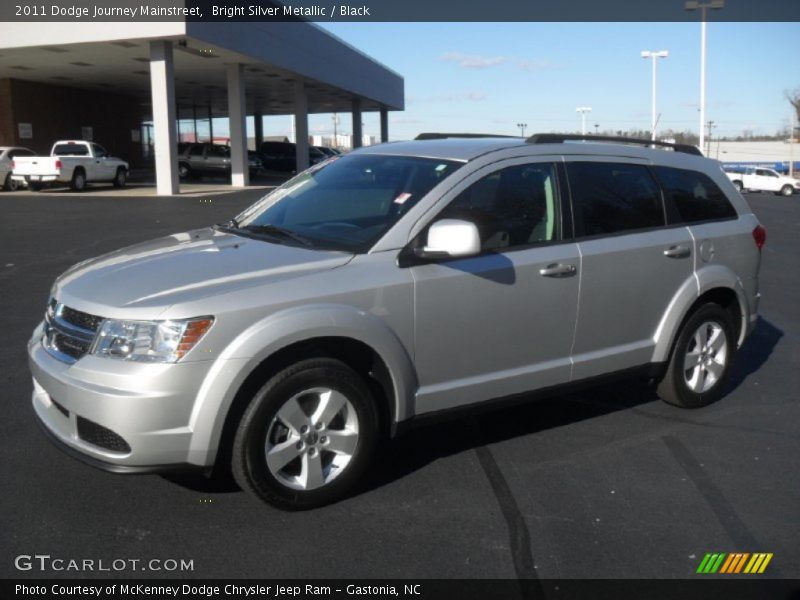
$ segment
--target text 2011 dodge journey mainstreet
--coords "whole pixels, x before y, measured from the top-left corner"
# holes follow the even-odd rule
[[[28,342],[35,412],[49,437],[75,457],[113,472],[146,472],[183,467],[230,466],[238,484],[278,507],[298,509],[321,505],[347,494],[362,476],[381,436],[391,436],[414,418],[622,372],[655,378],[662,399],[681,407],[701,407],[722,396],[736,351],[755,324],[759,299],[758,274],[765,231],[719,165],[687,146],[646,147],[628,140],[574,141],[567,136],[539,135],[529,139],[432,137],[428,139],[380,145],[330,159],[296,176],[227,223],[146,242],[73,266],[55,281],[44,319]]]

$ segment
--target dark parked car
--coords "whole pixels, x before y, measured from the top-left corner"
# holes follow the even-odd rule
[[[262,143],[259,148],[259,152],[264,169],[273,171],[292,172],[296,170],[296,148],[294,143],[268,141]]]
[[[264,169],[268,170],[286,172],[292,172],[296,171],[296,144],[289,142],[275,142],[270,141],[263,142],[259,148],[259,152]],[[310,146],[309,149],[309,165],[314,165],[330,157],[321,147]]]
[[[211,176],[230,176],[231,170],[230,146],[207,143],[195,143],[187,145],[178,157],[178,164],[179,174],[182,179],[204,175]],[[256,157],[252,157],[248,152],[248,158],[250,177],[254,177],[261,167],[261,161]]]
[[[340,154],[339,151],[329,147],[321,146],[314,146],[313,148],[319,151],[324,154],[328,157],[336,156]]]

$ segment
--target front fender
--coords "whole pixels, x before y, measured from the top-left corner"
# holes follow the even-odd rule
[[[712,289],[723,288],[729,289],[735,292],[739,305],[741,322],[739,338],[736,345],[741,345],[747,333],[747,317],[749,309],[741,279],[728,267],[717,264],[703,266],[696,271],[693,276],[687,279],[673,298],[654,335],[655,347],[652,362],[656,363],[668,361],[673,343],[679,332],[679,327],[698,298]]]
[[[189,458],[191,464],[211,465],[215,458],[225,420],[236,393],[250,373],[265,360],[280,350],[295,343],[321,337],[345,337],[364,343],[377,353],[388,368],[394,392],[394,404],[391,408],[393,423],[405,420],[413,415],[413,401],[418,382],[412,361],[401,341],[386,323],[371,313],[348,306],[327,304],[296,307],[278,312],[252,325],[235,338],[225,349],[209,371],[197,396],[190,421],[190,427],[193,432]]]

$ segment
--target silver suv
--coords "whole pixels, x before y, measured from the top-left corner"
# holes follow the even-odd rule
[[[229,466],[238,483],[267,502],[286,509],[304,509],[330,502],[353,490],[381,439],[426,416],[537,390],[546,391],[612,374],[643,375],[658,381],[658,393],[667,403],[690,408],[706,405],[723,395],[735,352],[755,324],[759,300],[758,274],[765,231],[718,164],[701,156],[694,148],[627,140],[574,141],[568,136],[541,135],[530,138],[429,139],[380,145],[330,159],[296,176],[225,224],[168,236],[77,264],[54,282],[45,317],[28,343],[35,413],[49,437],[74,457],[112,472],[147,472],[184,467]]]

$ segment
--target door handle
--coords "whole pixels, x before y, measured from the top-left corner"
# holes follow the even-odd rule
[[[675,245],[670,247],[663,252],[664,256],[671,258],[684,258],[689,256],[691,252],[688,246],[679,245]]]
[[[555,263],[557,264],[552,264],[539,270],[540,275],[548,277],[564,277],[574,275],[577,270],[575,266],[571,264],[565,264]]]

